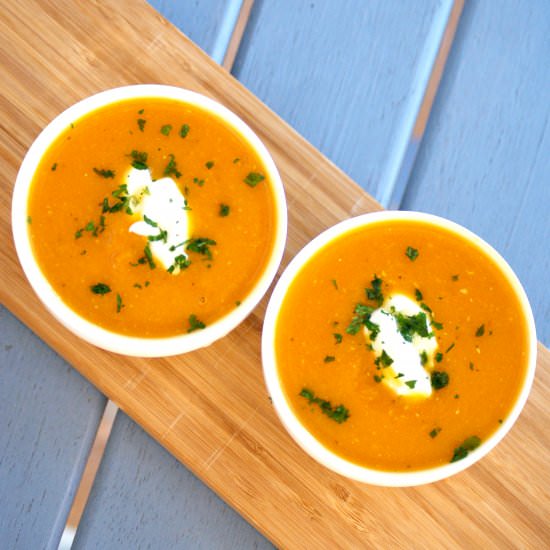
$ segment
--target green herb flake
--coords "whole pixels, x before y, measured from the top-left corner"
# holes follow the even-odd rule
[[[196,177],[193,178],[193,183],[194,183],[200,187],[201,187],[204,185],[205,181],[206,180]]]
[[[192,238],[185,242],[187,245],[186,250],[200,254],[205,256],[209,259],[213,258],[212,257],[212,253],[209,246],[213,246],[217,244],[214,240],[207,238]]]
[[[181,173],[177,168],[177,164],[175,160],[175,156],[171,153],[169,156],[169,161],[167,165],[164,170],[163,175],[165,176],[169,176],[173,175],[177,178],[181,178]]]
[[[331,279],[331,282],[333,286],[337,291],[338,289],[338,285],[336,279]]]
[[[51,167],[51,171],[56,171],[58,165],[57,163],[53,163]]]
[[[222,203],[219,208],[219,216],[223,217],[227,217],[229,215],[230,211],[230,206]]]
[[[431,325],[438,330],[442,330],[443,328],[443,324],[434,320],[432,320]]]
[[[369,331],[371,340],[375,340],[381,330],[378,325],[370,321],[370,316],[375,311],[373,307],[362,304],[357,304],[354,311],[355,314],[351,322],[346,329],[346,334],[354,335],[358,333],[362,326],[365,326]]]
[[[409,380],[404,382],[410,389],[414,389],[417,382],[417,380]]]
[[[424,350],[423,350],[420,355],[421,363],[423,366],[427,364],[428,360],[428,355],[426,351]]]
[[[373,377],[374,381],[377,383],[381,383],[384,378],[384,375],[376,375],[376,373]]]
[[[394,361],[387,353],[384,349],[382,352],[380,356],[375,360],[375,365],[380,365],[384,368],[389,367]]]
[[[190,129],[190,126],[187,124],[183,124],[180,129],[179,134],[181,138],[186,138],[189,133]]]
[[[29,214],[29,216],[27,216],[26,220],[28,225],[32,224],[32,218]]]
[[[441,432],[441,428],[440,427],[436,427],[429,432],[429,436],[433,439],[434,438]]]
[[[328,355],[324,357],[324,363],[330,363],[335,361],[335,356]]]
[[[381,291],[382,281],[375,273],[373,280],[371,282],[371,287],[365,289],[366,295],[369,300],[376,301],[379,306],[383,303],[384,298]]]
[[[428,306],[423,302],[420,305],[421,309],[422,309],[427,312],[431,314],[432,312],[431,308]]]
[[[340,344],[341,343],[343,338],[342,334],[338,333],[333,333],[334,339],[335,337],[335,342],[336,344]]]
[[[478,327],[475,333],[476,338],[477,337],[480,337],[484,335],[485,331],[485,326],[483,323],[482,325]]]
[[[156,228],[158,227],[158,223],[154,221],[144,214],[143,217],[144,221],[149,225],[152,227]]]
[[[143,132],[145,127],[146,121],[146,120],[142,118],[138,118],[137,121],[138,126],[140,131]]]
[[[428,329],[426,314],[420,311],[417,315],[409,316],[397,312],[394,316],[397,324],[398,330],[405,340],[411,343],[415,333],[422,337],[430,337],[434,335]]]
[[[139,110],[138,113],[139,115],[140,113],[140,115],[144,113],[144,109],[143,108]]]
[[[435,356],[435,361],[439,363],[441,362],[443,358],[443,354],[441,352],[437,352]]]
[[[112,180],[115,176],[115,171],[108,169],[99,169],[95,167],[93,169],[94,173],[103,178],[107,179],[111,178]]]
[[[445,353],[448,353],[455,347],[455,343],[453,342],[447,349]]]
[[[481,443],[481,439],[477,436],[474,435],[467,438],[461,445],[454,449],[454,452],[450,462],[452,463],[462,459],[466,457],[469,453],[479,447]]]
[[[256,172],[250,172],[243,181],[248,185],[251,187],[255,187],[266,178],[263,174]]]
[[[320,406],[321,411],[331,419],[338,423],[342,423],[350,417],[348,409],[343,406],[342,404],[335,407],[328,401],[315,396],[314,392],[306,388],[303,388],[299,395],[307,399],[310,404],[316,404]]]
[[[451,276],[451,280],[455,282],[459,280],[459,275],[457,274],[455,274]]]
[[[112,291],[111,290],[111,289],[107,284],[103,283],[97,283],[97,284],[90,286],[92,293],[99,295],[104,295]]]
[[[206,328],[206,324],[199,320],[195,314],[191,314],[188,319],[189,325],[187,332],[190,333],[197,330]]]
[[[418,289],[415,289],[415,296],[417,301],[421,302],[423,298],[422,292]]]
[[[405,252],[405,254],[411,261],[415,261],[419,255],[419,254],[418,250],[410,246],[408,246]]]
[[[117,310],[116,308],[117,313],[120,313],[121,310],[124,306],[121,295],[118,293],[117,292],[116,298],[116,302]]]
[[[136,169],[140,170],[144,170],[148,169],[147,161],[148,157],[148,153],[135,150],[132,150],[129,156],[133,159],[131,165]]]
[[[163,125],[160,130],[163,135],[168,136],[169,136],[170,133],[172,129],[173,128],[171,124],[165,124],[167,125]]]
[[[447,386],[449,382],[449,376],[447,372],[443,371],[437,371],[433,370],[431,374],[431,385],[435,390],[439,390]]]
[[[211,170],[214,166],[215,165],[214,161],[209,161],[205,163],[205,167],[209,170]]]
[[[83,233],[83,229],[78,229],[75,233],[75,239],[77,239],[81,238]]]
[[[474,371],[475,367],[474,368],[474,364],[473,362],[469,362],[469,369],[472,371]]]
[[[144,249],[144,253],[145,257],[146,260],[149,265],[150,269],[155,269],[156,267],[150,247],[149,243],[147,243]]]
[[[232,164],[236,164],[240,162],[240,158],[239,157],[235,157],[237,158],[234,158],[232,162],[234,163]]]

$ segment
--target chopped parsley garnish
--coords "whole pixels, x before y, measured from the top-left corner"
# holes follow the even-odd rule
[[[370,315],[374,312],[374,308],[363,304],[357,304],[354,311],[355,314],[350,324],[346,329],[346,333],[353,335],[357,334],[361,327],[364,326],[369,330],[371,340],[375,340],[380,331],[379,326],[371,321],[370,320]]]
[[[265,176],[260,173],[256,172],[250,172],[243,181],[248,185],[251,187],[255,187],[257,185],[266,178],[265,177]]]
[[[439,363],[440,362],[441,362],[443,358],[443,354],[441,352],[437,352],[435,356],[435,361]]]
[[[450,462],[455,462],[464,458],[470,453],[468,452],[475,450],[481,443],[481,439],[477,436],[474,435],[467,438],[461,445],[454,449],[454,452]]]
[[[457,274],[451,276],[452,281],[456,281],[455,282],[459,280],[459,275]]]
[[[27,222],[28,224],[32,224],[32,218],[29,214],[29,216],[27,216]]]
[[[418,250],[410,246],[408,246],[405,253],[408,258],[412,261],[415,261],[417,258],[419,254]]]
[[[226,217],[229,215],[230,211],[230,206],[222,203],[221,205],[220,203],[219,214],[222,217]]]
[[[155,269],[156,267],[150,247],[149,243],[147,243],[144,249],[144,253],[145,257],[146,260],[149,265],[150,269]]]
[[[58,163],[54,163],[51,167],[51,171],[56,171],[58,165],[56,164]]]
[[[421,309],[429,313],[433,313],[432,312],[431,308],[424,303],[423,301],[420,305]]]
[[[112,291],[111,290],[111,289],[107,284],[103,283],[97,283],[97,284],[90,286],[92,293],[100,295],[104,295]]]
[[[135,168],[139,170],[144,170],[148,169],[147,160],[149,155],[145,152],[141,152],[133,149],[129,156],[133,159],[131,165]]]
[[[417,380],[408,380],[410,381],[405,381],[405,383],[410,389],[414,389],[417,382]]]
[[[117,309],[117,313],[120,313],[121,310],[124,306],[121,295],[118,292],[116,296]]]
[[[154,221],[144,214],[143,217],[144,221],[149,225],[155,228],[159,227],[158,226],[158,223]]]
[[[442,330],[443,328],[443,324],[434,320],[432,320],[432,326],[438,330]]]
[[[376,373],[373,377],[374,381],[377,383],[381,383],[382,381],[385,377],[384,375],[376,375]]]
[[[196,330],[203,329],[206,327],[205,323],[199,320],[195,314],[191,314],[188,319],[189,325],[187,332],[190,333]]]
[[[441,428],[440,427],[436,427],[429,432],[429,436],[432,438],[434,438],[441,432]]]
[[[200,188],[201,187],[204,185],[205,181],[204,179],[201,179],[197,177],[194,177],[193,179],[193,183],[197,184]]]
[[[371,282],[371,288],[366,288],[365,291],[368,299],[376,301],[379,306],[382,304],[384,298],[381,292],[382,281],[375,273],[374,278]]]
[[[182,254],[183,255],[179,255],[174,258],[174,264],[169,267],[167,271],[171,274],[177,268],[184,269],[188,268],[191,264],[191,262],[186,256]]]
[[[147,237],[147,238],[149,242],[162,241],[166,244],[168,235],[167,231],[159,228],[159,233],[156,235],[151,235]]]
[[[323,361],[326,363],[334,362],[335,361],[335,357],[336,356],[326,355]]]
[[[240,162],[240,158],[237,157],[233,159],[233,164],[238,164],[236,163]]]
[[[393,315],[397,323],[398,330],[405,340],[411,343],[415,333],[422,337],[429,337],[433,336],[433,333],[429,332],[427,322],[426,314],[422,312],[412,316],[408,316],[398,312]]]
[[[161,127],[161,130],[160,130],[163,135],[168,136],[170,133],[172,129],[172,125],[170,124],[166,124]]]
[[[445,353],[448,353],[455,347],[455,343],[453,342],[447,349]]]
[[[175,155],[171,154],[169,155],[170,159],[163,173],[164,176],[168,176],[173,175],[177,178],[181,177],[181,172],[179,172],[177,168],[177,164],[175,160]]]
[[[209,170],[213,168],[214,164],[215,164],[214,161],[209,161],[205,163],[205,167]]]
[[[186,249],[187,250],[203,255],[210,259],[212,258],[212,253],[209,247],[218,244],[214,240],[206,238],[192,238],[185,242],[187,244]]]
[[[395,361],[387,354],[388,353],[384,350],[383,349],[381,355],[376,358],[375,363],[376,365],[380,366],[380,365],[384,368],[388,367]]]
[[[140,119],[137,119],[137,123],[139,128],[139,130],[143,132],[145,127],[146,121],[146,120],[142,118],[138,118]]]
[[[186,138],[190,130],[190,128],[188,124],[183,124],[180,129],[179,134],[181,138]]]
[[[333,279],[331,280],[332,284],[337,291],[338,289],[338,285],[336,279]]]
[[[424,350],[423,350],[420,355],[421,363],[423,366],[427,364],[428,360],[428,355],[426,351]]]
[[[415,289],[415,296],[417,301],[422,301],[423,297],[422,293],[421,292],[419,289]]]
[[[434,389],[437,390],[441,389],[447,386],[449,382],[449,376],[447,372],[441,371],[437,371],[433,370],[431,374],[431,384]]]
[[[335,342],[336,344],[340,344],[341,343],[343,338],[342,334],[338,333],[333,333],[334,339],[335,337]]]
[[[475,333],[475,335],[476,337],[480,337],[484,335],[485,331],[485,325],[483,324],[480,326],[479,326]]]
[[[318,405],[323,413],[338,423],[342,423],[349,418],[349,411],[342,404],[335,407],[328,401],[315,396],[314,392],[306,388],[303,388],[299,395],[307,399],[310,404],[314,403]]]

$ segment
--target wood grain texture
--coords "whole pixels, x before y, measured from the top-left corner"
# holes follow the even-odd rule
[[[69,510],[106,401],[104,396],[18,321],[7,322],[11,315],[4,307],[0,306],[0,446],[0,548],[38,548],[57,549]]]
[[[207,495],[197,500],[197,495],[203,495],[204,485],[163,448],[155,442],[137,425],[123,413],[119,413],[115,422],[111,439],[73,545],[72,550],[95,548],[138,548],[171,549],[179,548],[208,549],[254,548],[258,550],[272,548],[271,544],[241,517],[210,490]]]
[[[427,211],[448,217],[472,229],[496,248],[513,267],[525,287],[534,311],[539,339],[546,345],[550,345],[550,295],[548,281],[550,267],[548,210],[550,206],[550,68],[550,4],[544,0],[500,2],[497,11],[491,3],[473,0],[466,3],[453,46],[402,208]]]
[[[550,435],[545,428],[550,416],[546,403],[550,394],[550,353],[540,346],[539,371],[526,409],[507,439],[476,466],[450,480],[419,488],[384,489],[351,482],[315,464],[293,443],[276,418],[263,384],[260,357],[260,334],[267,297],[237,330],[207,349],[174,358],[150,360],[116,356],[80,342],[59,325],[43,310],[25,281],[14,254],[8,221],[11,190],[19,162],[41,125],[70,103],[95,91],[120,84],[152,81],[188,87],[220,100],[247,121],[265,142],[280,169],[288,198],[290,231],[283,266],[310,238],[340,219],[377,209],[379,205],[244,88],[144,3],[123,1],[77,3],[68,0],[51,3],[22,0],[16,4],[5,2],[0,14],[0,53],[5,60],[0,109],[1,157],[5,168],[0,178],[0,234],[6,244],[0,252],[3,265],[0,299],[149,433],[279,547],[332,547],[409,547],[422,540],[421,547],[482,546],[500,548],[519,546],[538,548],[550,545],[548,484]],[[28,12],[34,14],[32,30],[24,25]]]

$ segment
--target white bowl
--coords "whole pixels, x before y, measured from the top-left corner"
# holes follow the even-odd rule
[[[488,453],[508,432],[518,417],[527,399],[535,373],[537,342],[534,320],[528,299],[517,277],[503,258],[488,244],[469,230],[455,223],[436,216],[414,212],[386,211],[362,215],[343,221],[327,229],[310,242],[294,257],[281,276],[271,296],[265,316],[262,339],[262,358],[265,381],[275,409],[283,425],[295,441],[312,457],[323,465],[337,473],[355,480],[376,485],[401,487],[425,484],[446,478],[466,469]],[[459,461],[424,470],[389,472],[361,466],[339,456],[320,443],[302,424],[293,411],[285,395],[279,378],[275,353],[275,332],[279,311],[288,289],[303,267],[321,248],[349,231],[383,221],[418,220],[439,226],[458,234],[485,252],[500,268],[512,285],[521,304],[527,325],[528,335],[528,364],[522,387],[512,409],[497,430],[476,449]]]
[[[26,276],[37,295],[50,312],[67,328],[82,339],[107,350],[127,355],[148,357],[169,356],[188,352],[209,345],[227,334],[245,319],[266,293],[278,269],[285,248],[287,225],[287,215],[284,189],[277,169],[267,149],[253,131],[239,117],[222,105],[200,94],[176,87],[152,84],[127,86],[104,91],[89,97],[73,105],[59,115],[44,128],[26,154],[16,179],[12,204],[12,228],[17,253]],[[202,330],[171,337],[157,338],[140,338],[118,334],[100,327],[88,321],[69,308],[55,291],[43,274],[34,257],[27,228],[27,208],[29,191],[34,174],[42,157],[50,145],[71,123],[89,113],[110,104],[124,99],[156,97],[173,99],[194,105],[220,118],[245,139],[261,159],[272,185],[277,213],[277,225],[273,249],[265,270],[250,292],[233,311]]]

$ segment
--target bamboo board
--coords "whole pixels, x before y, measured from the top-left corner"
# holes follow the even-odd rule
[[[92,93],[119,85],[156,82],[193,89],[219,100],[246,120],[268,147],[280,171],[286,188],[289,211],[289,238],[281,269],[310,238],[341,219],[380,208],[377,203],[144,2],[108,0],[101,2],[2,0],[0,15],[0,56],[2,63],[0,106],[0,156],[3,168],[0,177],[0,226],[2,270],[1,301],[139,424],[278,546],[287,547],[499,547],[549,547],[550,541],[549,448],[550,352],[540,345],[538,370],[533,390],[524,412],[508,437],[477,465],[449,480],[418,488],[384,489],[351,482],[320,467],[298,448],[281,426],[271,406],[263,382],[260,357],[260,335],[267,297],[237,330],[209,348],[175,358],[148,360],[116,356],[83,343],[54,321],[37,300],[22,273],[14,251],[9,220],[12,186],[23,155],[42,127],[67,106]]]

